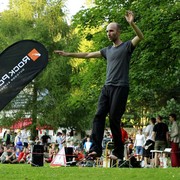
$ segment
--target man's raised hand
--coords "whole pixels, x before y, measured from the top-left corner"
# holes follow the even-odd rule
[[[134,23],[134,13],[133,12],[128,10],[129,11],[126,11],[125,17],[127,22],[131,24],[133,21]]]

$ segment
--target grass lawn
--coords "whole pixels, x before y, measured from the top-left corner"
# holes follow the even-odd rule
[[[40,167],[32,167],[31,165],[27,164],[0,164],[0,179],[3,180],[15,180],[13,179],[20,180],[58,180],[65,179],[74,180],[78,179],[89,180],[89,179],[96,180],[108,180],[108,179],[112,180],[116,179],[121,180],[174,180],[180,180],[180,168],[168,168],[164,169],[160,168],[125,168],[111,168],[89,167],[56,167],[54,168],[49,166],[49,164],[45,164],[44,166]]]

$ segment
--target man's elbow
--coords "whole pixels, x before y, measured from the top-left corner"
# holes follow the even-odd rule
[[[144,39],[144,35],[143,34],[139,36],[139,39],[142,40]]]
[[[143,34],[139,34],[135,37],[137,37],[138,41],[142,41],[144,39],[144,35]]]

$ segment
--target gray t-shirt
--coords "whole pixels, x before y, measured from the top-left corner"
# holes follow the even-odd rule
[[[131,41],[126,41],[128,42],[123,42],[123,43],[116,47],[112,46],[113,45],[104,48],[100,50],[101,54],[107,61],[107,68],[105,85],[122,86],[129,86],[129,64],[132,53],[135,48],[132,44]]]

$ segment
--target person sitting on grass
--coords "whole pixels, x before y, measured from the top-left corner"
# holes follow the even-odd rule
[[[4,149],[2,144],[0,144],[0,158],[3,153]]]
[[[3,146],[3,148],[2,146],[3,152],[0,158],[1,163],[4,163],[2,164],[7,163],[11,163],[11,162],[13,159],[13,147],[12,147],[8,145],[7,146]]]
[[[30,153],[28,148],[24,147],[22,151],[20,153],[17,160],[19,163],[26,163],[26,158],[29,153]]]
[[[57,153],[58,149],[57,150],[56,145],[57,144],[53,143],[51,145],[50,143],[48,155],[45,159],[45,162],[49,163],[53,162],[52,161],[55,157]]]
[[[11,163],[14,164],[18,163],[18,158],[21,151],[19,148],[15,148],[15,150],[13,154],[14,154],[13,158],[14,157]]]
[[[77,148],[76,150],[75,148],[74,154],[75,158],[74,156],[73,161],[76,161],[76,164],[79,165],[82,163],[83,163],[83,162],[85,158],[84,153],[83,155],[83,150],[79,148]]]

